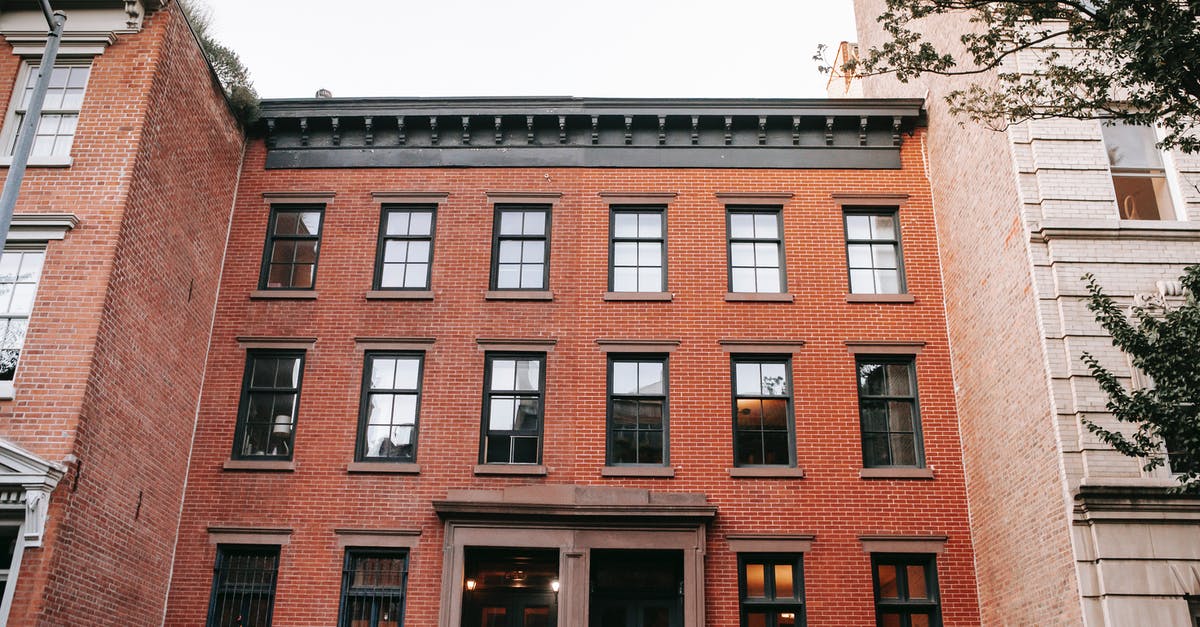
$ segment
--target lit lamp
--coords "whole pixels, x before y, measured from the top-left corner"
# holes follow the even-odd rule
[[[275,417],[271,433],[271,440],[277,444],[270,452],[270,454],[279,454],[279,450],[282,446],[286,454],[288,447],[288,441],[292,432],[291,416],[280,414]]]
[[[469,578],[465,580],[465,587],[467,591],[474,591],[477,586],[477,582],[474,578]]]
[[[560,583],[558,579],[551,580],[550,586],[553,592],[557,594],[560,589]]]

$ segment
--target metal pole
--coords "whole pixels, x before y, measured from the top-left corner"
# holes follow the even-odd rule
[[[45,14],[50,27],[45,48],[38,69],[38,78],[18,132],[18,139],[0,198],[0,243],[6,243],[17,198],[32,148],[57,54],[67,14],[61,11],[52,12],[48,0],[41,0],[42,9]]]

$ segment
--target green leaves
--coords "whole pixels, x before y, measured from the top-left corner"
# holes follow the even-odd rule
[[[1196,2],[1183,3],[1176,0],[1016,0],[985,2],[980,0],[887,0],[885,10],[877,19],[890,39],[840,69],[868,75],[890,73],[903,83],[926,74],[981,77],[979,82],[953,90],[945,97],[952,112],[1000,129],[1013,122],[1056,117],[1084,119],[1118,117],[1135,123],[1160,125],[1165,133],[1161,148],[1200,152],[1200,140],[1195,121],[1200,119],[1200,21]],[[929,40],[933,19],[955,15],[966,17],[964,32],[947,42]]]
[[[250,78],[248,69],[234,50],[215,40],[209,32],[211,25],[211,9],[203,4],[203,0],[181,0],[180,5],[199,41],[202,49],[218,78],[238,118],[244,123],[248,124],[257,120],[259,109],[259,97]]]
[[[1131,364],[1138,372],[1142,385],[1129,388],[1091,354],[1085,352],[1081,358],[1108,398],[1106,406],[1116,419],[1135,428],[1131,432],[1110,430],[1086,418],[1081,420],[1088,430],[1124,455],[1146,459],[1143,469],[1150,471],[1169,461],[1163,454],[1165,444],[1170,452],[1171,470],[1179,475],[1182,490],[1200,491],[1200,304],[1196,301],[1200,290],[1200,264],[1186,268],[1182,281],[1186,296],[1185,305],[1171,308],[1162,303],[1133,306],[1129,316],[1105,293],[1091,274],[1085,276],[1089,293],[1088,307],[1098,322],[1113,338],[1113,344],[1130,357]]]

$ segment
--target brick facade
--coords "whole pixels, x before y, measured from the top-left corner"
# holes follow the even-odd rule
[[[94,58],[68,168],[29,168],[16,214],[75,214],[79,224],[60,241],[50,241],[12,398],[0,402],[0,436],[51,462],[65,463],[69,472],[52,494],[44,547],[24,550],[8,625],[157,624],[162,615],[213,308],[243,139],[176,3],[149,15]],[[7,43],[0,43],[0,100],[7,108],[21,60]]]

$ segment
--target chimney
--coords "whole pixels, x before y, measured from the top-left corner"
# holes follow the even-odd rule
[[[322,88],[317,90],[314,96],[315,98],[324,99],[332,98],[333,96],[331,91],[324,88]]]
[[[831,65],[830,75],[827,84],[827,97],[832,98],[859,98],[863,97],[862,88],[862,78],[857,69],[850,73],[843,72],[842,67],[849,61],[858,59],[859,51],[857,43],[843,41],[839,45],[834,59]]]

